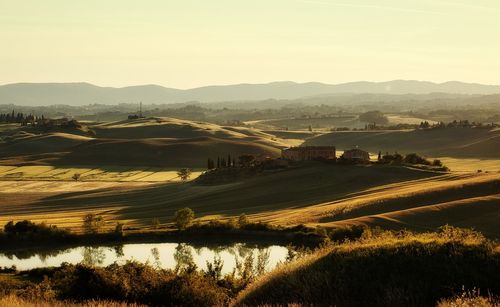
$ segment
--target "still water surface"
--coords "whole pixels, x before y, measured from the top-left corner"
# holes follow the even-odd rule
[[[259,255],[267,257],[267,270],[274,268],[277,264],[284,261],[288,251],[286,247],[277,245],[262,247],[240,243],[222,246],[215,246],[205,247],[195,246],[185,243],[142,243],[138,244],[126,244],[115,246],[82,246],[63,250],[44,252],[34,252],[26,254],[0,254],[0,267],[10,267],[15,265],[18,270],[25,270],[35,268],[58,266],[65,262],[73,264],[82,263],[94,265],[106,266],[115,262],[122,264],[129,260],[133,260],[168,269],[172,269],[183,262],[193,260],[199,269],[205,269],[207,261],[213,262],[214,257],[220,257],[224,262],[223,273],[229,273],[234,269],[237,260],[241,262],[248,255],[253,254],[255,262]]]

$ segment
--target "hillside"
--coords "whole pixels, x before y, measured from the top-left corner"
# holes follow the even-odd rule
[[[20,128],[15,132],[11,132],[6,142],[0,145],[0,163],[6,165],[38,164],[67,165],[114,165],[180,167],[205,167],[207,158],[214,158],[231,154],[235,157],[244,154],[267,154],[273,156],[279,156],[280,148],[287,147],[286,143],[269,134],[242,128],[221,127],[213,124],[165,118],[148,118],[150,119],[130,120],[88,126],[93,133],[93,137],[57,132],[51,133],[33,134],[40,132],[27,128]]]
[[[395,80],[386,82],[354,82],[339,84],[327,84],[316,82],[303,83],[287,82],[275,82],[264,84],[244,84],[213,86],[208,86],[183,90],[163,87],[156,85],[144,85],[119,88],[101,87],[86,83],[23,83],[9,84],[0,86],[0,104],[35,105],[50,105],[61,104],[79,106],[77,105],[135,103],[141,101],[147,104],[154,103],[158,104],[186,102],[191,101],[214,102],[276,99],[296,99],[304,97],[321,96],[332,94],[362,94],[366,93],[381,94],[426,94],[438,92],[456,94],[500,94],[500,86],[455,82],[436,83],[410,80]]]
[[[487,158],[496,159],[500,158],[500,130],[457,128],[450,128],[446,129],[391,131],[357,131],[335,132],[325,134],[307,139],[304,145],[334,145],[339,149],[343,150],[358,147],[376,153],[380,151],[384,152],[395,152],[406,153],[415,152],[433,157],[481,158]]]
[[[4,187],[4,193],[0,192],[0,203],[5,203],[0,214],[0,225],[11,219],[27,218],[37,221],[44,221],[66,227],[79,229],[82,216],[90,211],[102,213],[111,225],[116,220],[124,221],[128,226],[148,226],[153,217],[169,222],[176,210],[187,206],[193,209],[200,219],[223,219],[246,213],[252,219],[283,225],[305,224],[330,228],[337,228],[349,225],[379,225],[394,229],[408,228],[420,231],[430,229],[446,224],[473,227],[484,232],[487,236],[496,238],[500,237],[496,223],[499,215],[500,174],[477,174],[460,175],[436,173],[394,166],[344,166],[313,163],[304,167],[269,173],[223,185],[175,184],[159,184],[139,185],[123,182],[101,189],[94,182],[66,182],[67,192],[55,183],[47,183],[45,190],[41,184],[36,184],[36,192],[28,192],[32,182],[17,182],[14,189],[11,181],[0,181],[0,187]],[[73,185],[82,189],[88,184],[91,188],[81,192],[73,191]],[[377,224],[380,219],[376,215],[389,215],[384,220],[389,222]],[[26,191],[21,191],[24,184]]]
[[[500,283],[498,279],[500,272],[500,253],[487,241],[477,233],[449,228],[444,228],[438,234],[428,233],[418,235],[407,233],[396,235],[388,233],[365,233],[360,241],[329,246],[301,259],[284,265],[259,279],[242,292],[235,302],[235,306],[266,305],[286,305],[290,304],[328,306],[432,306],[441,299],[459,294],[464,290],[481,289],[481,294],[500,294]]]

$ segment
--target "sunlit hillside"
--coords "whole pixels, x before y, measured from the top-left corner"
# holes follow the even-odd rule
[[[288,143],[269,134],[246,128],[223,127],[218,125],[200,122],[187,121],[167,118],[148,118],[150,119],[131,120],[86,126],[88,132],[86,136],[78,135],[68,132],[40,131],[34,128],[18,128],[5,133],[6,139],[0,147],[0,163],[6,165],[14,165],[27,164],[75,166],[82,165],[103,167],[112,165],[144,167],[149,166],[174,167],[206,167],[207,158],[226,157],[229,153],[235,157],[243,154],[266,155],[275,157],[280,155],[280,148],[287,147]]]

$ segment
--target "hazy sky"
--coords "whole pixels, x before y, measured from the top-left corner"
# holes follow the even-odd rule
[[[381,81],[396,79],[415,79],[441,82],[451,80],[500,84],[500,0],[221,0],[0,0],[0,83],[27,82],[75,82],[84,81],[106,86],[118,86],[153,83],[172,87],[187,88],[211,84],[256,83],[283,80],[335,83],[360,80]]]

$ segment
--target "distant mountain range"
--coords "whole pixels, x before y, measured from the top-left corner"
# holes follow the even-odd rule
[[[315,82],[306,83],[284,82],[275,82],[263,84],[243,84],[202,87],[184,90],[164,87],[156,85],[146,85],[117,88],[109,87],[101,87],[87,83],[17,83],[0,86],[0,104],[33,105],[47,105],[62,104],[76,106],[92,104],[105,104],[136,103],[140,101],[146,104],[158,104],[179,103],[191,101],[206,102],[241,101],[249,101],[271,99],[295,99],[307,97],[323,96],[345,94],[421,94],[438,93],[461,94],[478,94],[483,95],[500,93],[500,85],[486,85],[470,83],[456,82],[435,83],[423,81],[401,80],[395,80],[386,82],[354,82],[338,84],[327,84]]]

